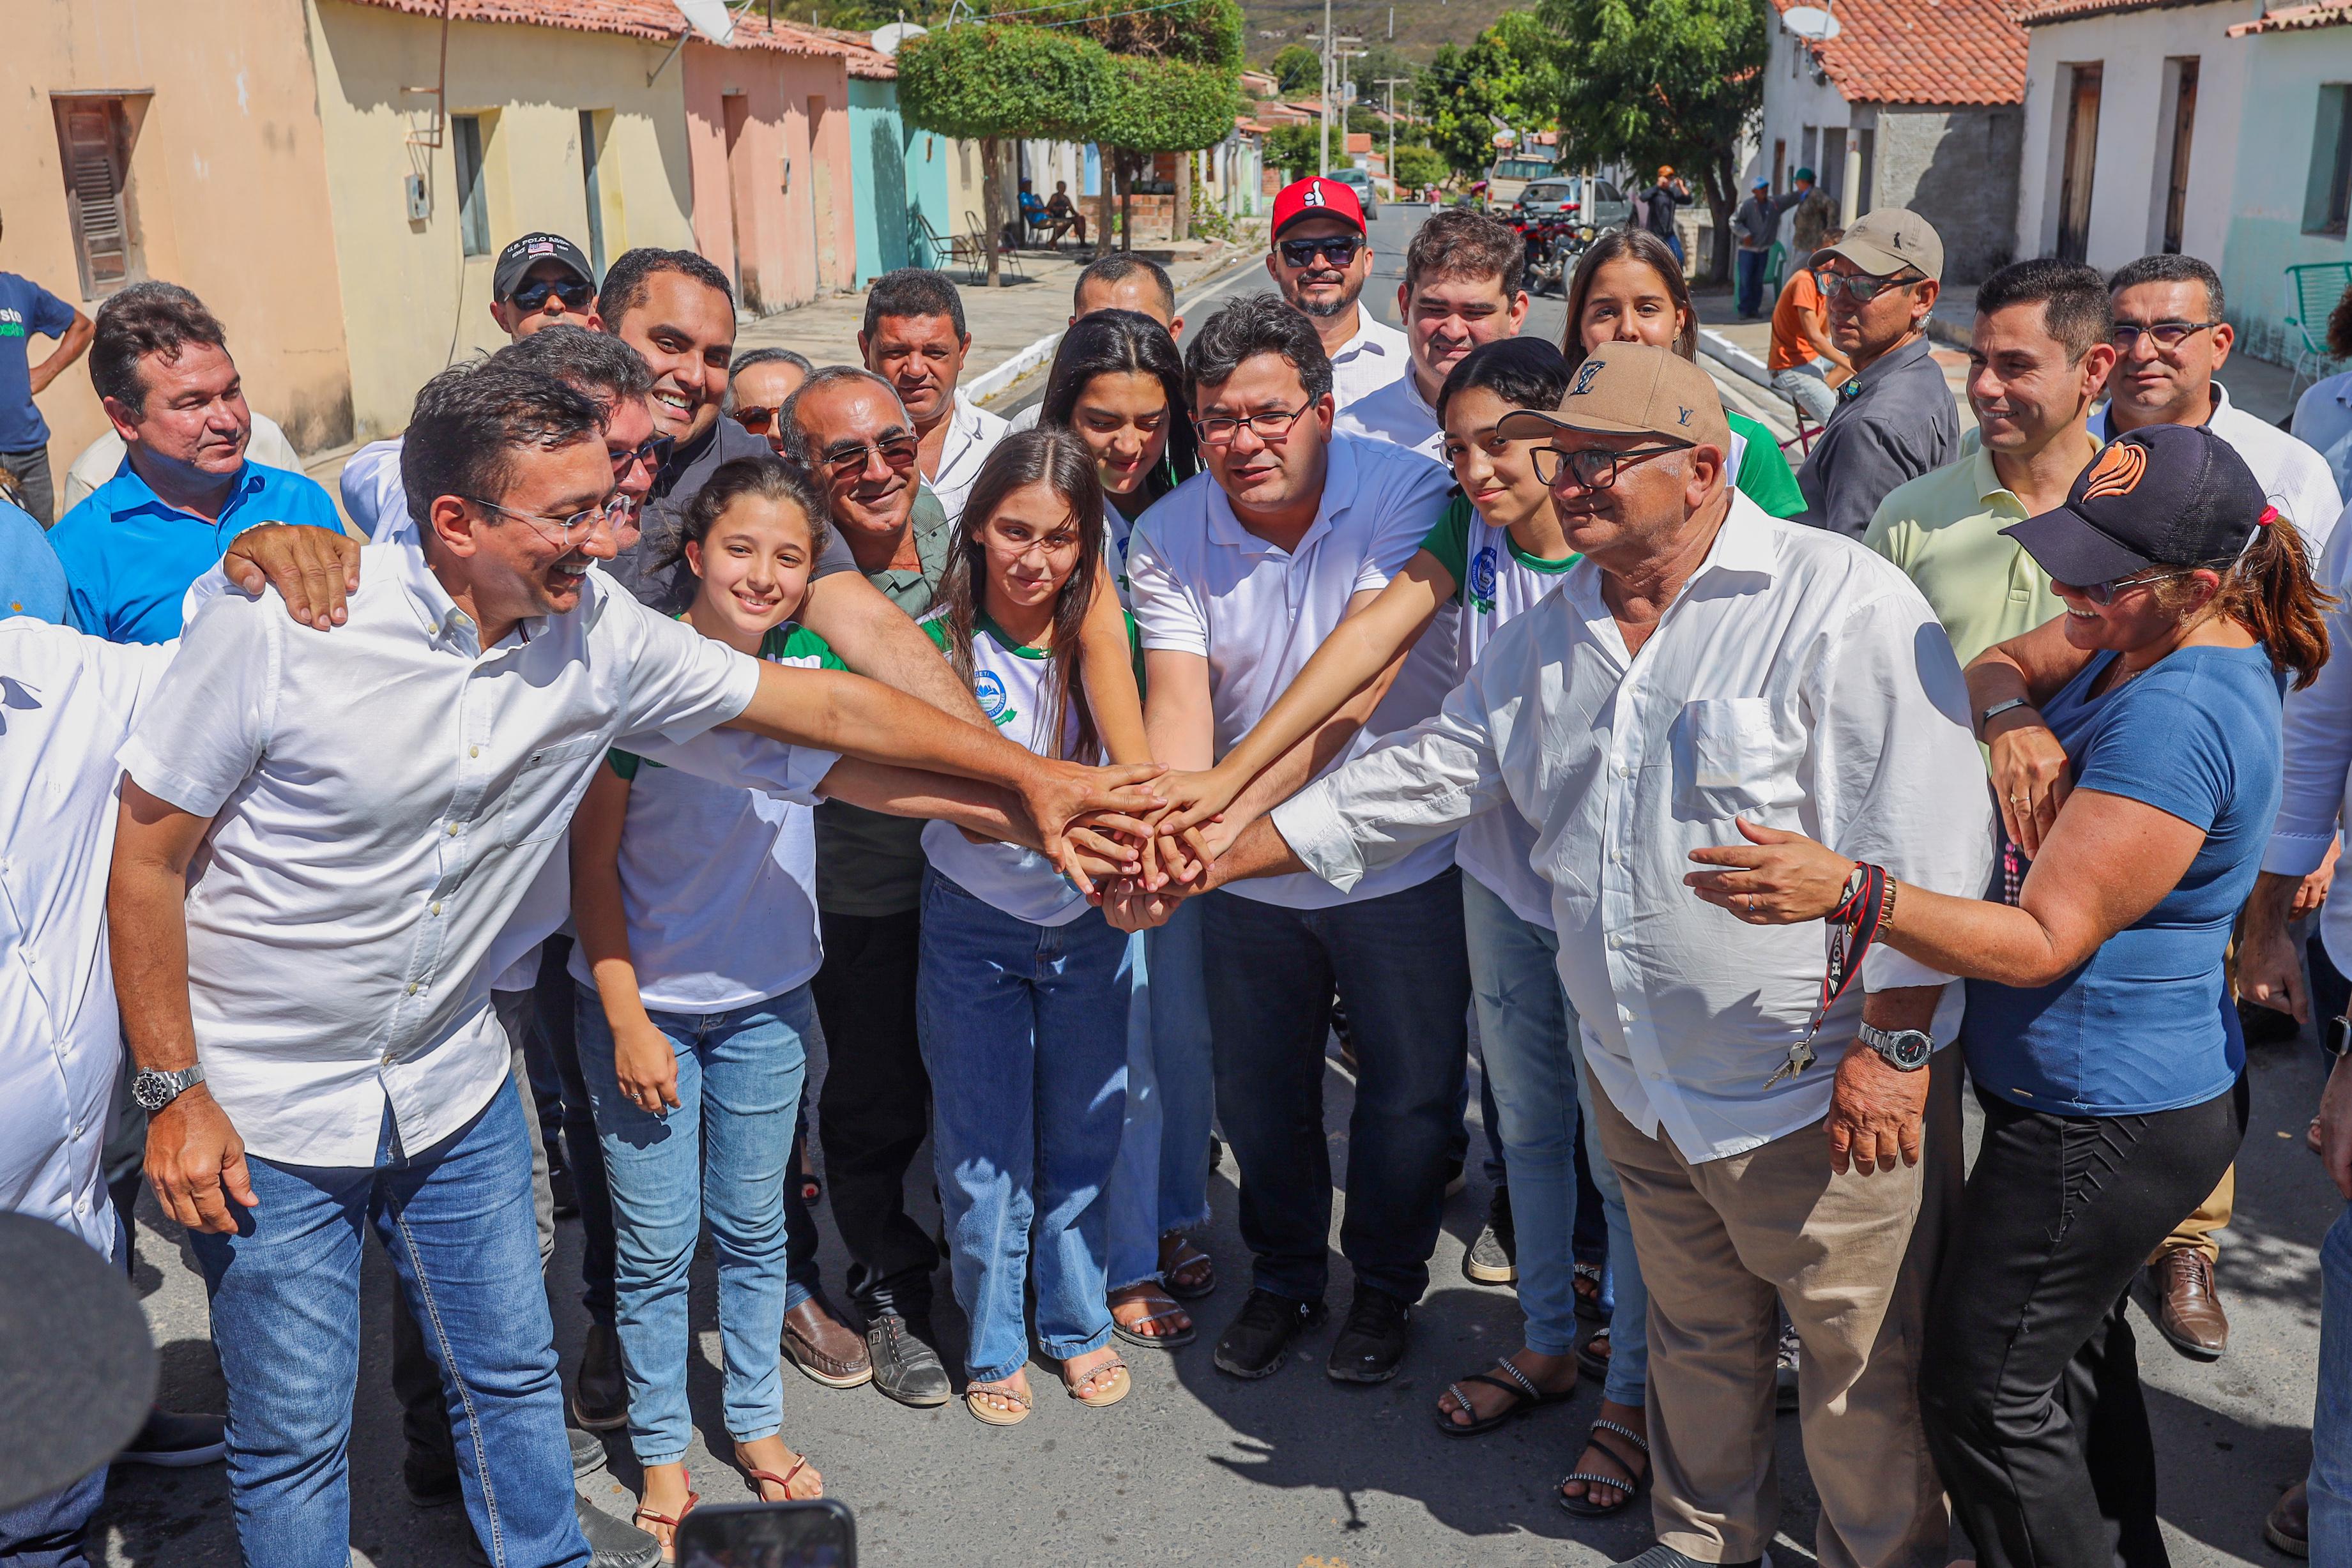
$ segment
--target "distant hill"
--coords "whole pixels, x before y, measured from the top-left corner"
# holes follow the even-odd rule
[[[1416,65],[1425,64],[1446,42],[1466,47],[1497,15],[1514,7],[1505,0],[1397,0],[1393,6],[1393,47]],[[1243,0],[1246,56],[1251,66],[1263,67],[1287,43],[1312,46],[1307,36],[1322,26],[1322,0]],[[1362,37],[1366,47],[1390,40],[1391,5],[1385,0],[1333,0],[1332,14],[1336,31]]]

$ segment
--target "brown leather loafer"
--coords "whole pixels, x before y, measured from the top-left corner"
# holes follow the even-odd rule
[[[829,1387],[850,1388],[870,1382],[873,1373],[865,1338],[834,1318],[819,1299],[813,1296],[786,1313],[781,1347],[788,1359],[809,1379]]]
[[[2183,1357],[2204,1362],[2215,1361],[2225,1352],[2230,1325],[2216,1291],[2211,1265],[2200,1250],[2183,1247],[2168,1253],[2147,1267],[2144,1277],[2148,1298],[2144,1303],[2160,1333]]]

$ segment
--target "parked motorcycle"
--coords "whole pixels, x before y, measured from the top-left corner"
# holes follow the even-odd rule
[[[1528,214],[1515,223],[1525,245],[1525,289],[1538,297],[1549,292],[1565,296],[1567,277],[1595,235],[1591,226],[1578,223],[1572,202],[1556,215]]]

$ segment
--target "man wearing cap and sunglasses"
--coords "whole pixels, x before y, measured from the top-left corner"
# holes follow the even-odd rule
[[[1359,301],[1371,268],[1371,247],[1359,199],[1351,187],[1330,179],[1311,178],[1293,183],[1277,194],[1272,219],[1273,238],[1265,266],[1286,301],[1307,316],[1331,364],[1335,411],[1409,372],[1409,341],[1405,332],[1378,321]]]
[[[1839,985],[1825,975],[1821,934],[1748,925],[1685,892],[1689,851],[1738,838],[1735,820],[1796,825],[1860,859],[1900,861],[1906,882],[1971,898],[1986,885],[1990,817],[1958,668],[1927,602],[1893,567],[1847,542],[1766,515],[1727,482],[1727,423],[1706,373],[1664,348],[1609,343],[1580,365],[1555,414],[1509,414],[1496,434],[1549,435],[1537,459],[1580,562],[1553,593],[1504,628],[1438,716],[1372,747],[1250,826],[1212,869],[1206,884],[1304,871],[1340,890],[1507,800],[1537,826],[1536,867],[1550,884],[1561,978],[1584,1028],[1601,1139],[1622,1182],[1639,1249],[1675,1265],[1649,1271],[1654,1545],[1640,1568],[1754,1567],[1778,1527],[1772,1437],[1776,1313],[1783,1302],[1803,1342],[1801,1423],[1820,1508],[1816,1553],[1834,1568],[1942,1563],[1948,1515],[1918,1416],[1919,1329],[1945,1213],[1960,1175],[1958,1075],[1935,1049],[1956,1035],[1962,998],[1943,972],[1866,942],[1847,945]],[[1106,905],[1123,925],[1165,917],[1166,899],[1128,889]]]
[[[1822,290],[1832,339],[1851,361],[1855,372],[1797,478],[1809,507],[1805,521],[1859,540],[1879,504],[1896,486],[1941,466],[1958,455],[1959,434],[1955,400],[1932,354],[1925,328],[1938,294],[1943,243],[1927,220],[1903,208],[1881,208],[1856,220],[1839,242],[1814,253],[1812,267]]]

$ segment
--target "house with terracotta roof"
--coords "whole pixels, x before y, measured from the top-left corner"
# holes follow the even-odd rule
[[[2018,16],[2030,41],[2026,124],[2018,224],[2021,254],[2063,256],[2108,270],[2147,253],[2185,252],[2219,263],[2225,248],[2244,117],[2251,109],[2246,48],[2231,41],[2229,29],[2263,15],[2263,0],[2024,0]]]
[[[1838,31],[1827,39],[1801,37],[1780,17],[1802,0],[1772,0],[1776,16],[1766,62],[1759,144],[1742,183],[1760,174],[1783,192],[1797,167],[1811,167],[1847,220],[1877,207],[1907,207],[1934,223],[1946,246],[1946,280],[1973,283],[2015,255],[2020,149],[2026,99],[2026,38],[2011,16],[2011,0],[1843,0],[1833,6]]]

